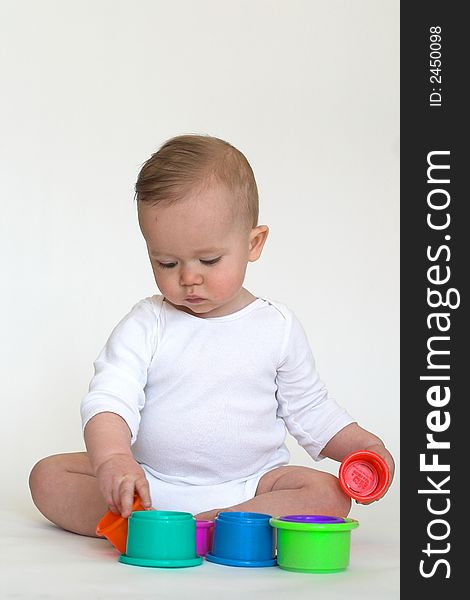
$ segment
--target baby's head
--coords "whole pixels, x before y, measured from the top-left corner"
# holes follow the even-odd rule
[[[251,167],[242,153],[226,142],[215,137],[196,135],[184,135],[170,139],[144,163],[135,185],[140,227],[146,242],[157,285],[163,295],[177,308],[201,317],[213,317],[232,313],[249,303],[250,294],[242,287],[248,262],[254,261],[259,258],[268,233],[267,226],[258,226],[258,195],[256,183]]]

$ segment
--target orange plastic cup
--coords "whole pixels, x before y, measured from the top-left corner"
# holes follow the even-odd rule
[[[126,550],[128,527],[128,519],[116,514],[109,510],[101,519],[96,528],[96,533],[98,536],[107,538],[111,543],[120,553],[124,554]],[[146,510],[142,505],[140,497],[136,494],[132,510],[133,512]]]

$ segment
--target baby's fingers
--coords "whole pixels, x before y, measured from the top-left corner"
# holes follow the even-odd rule
[[[114,494],[112,489],[108,490],[110,491],[102,491],[103,497],[109,510],[115,514],[118,515],[121,513],[118,503],[115,499],[115,494]],[[117,499],[117,494],[116,497]]]
[[[108,508],[111,512],[117,515],[120,515],[120,511],[114,502],[107,502]]]
[[[120,510],[122,518],[128,518],[131,514],[134,501],[134,494],[135,484],[133,480],[125,478],[121,482],[119,488]]]
[[[136,480],[135,485],[137,491],[140,497],[142,505],[147,509],[151,508],[152,505],[151,500],[149,486],[147,479],[143,477]]]

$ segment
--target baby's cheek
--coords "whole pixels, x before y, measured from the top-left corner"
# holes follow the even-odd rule
[[[174,282],[172,285],[172,280],[169,276],[162,273],[155,268],[154,269],[154,273],[155,279],[157,286],[162,294],[165,295],[171,296],[173,292],[175,288]]]
[[[239,272],[239,270],[234,269],[230,271],[218,274],[216,284],[218,288],[228,292],[235,290],[241,286],[243,282],[243,274]]]

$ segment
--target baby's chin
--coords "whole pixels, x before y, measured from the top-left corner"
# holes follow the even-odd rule
[[[214,306],[210,305],[206,302],[202,302],[191,307],[182,304],[178,304],[167,299],[166,299],[172,306],[178,310],[185,312],[191,315],[203,318],[205,315],[214,311]]]

